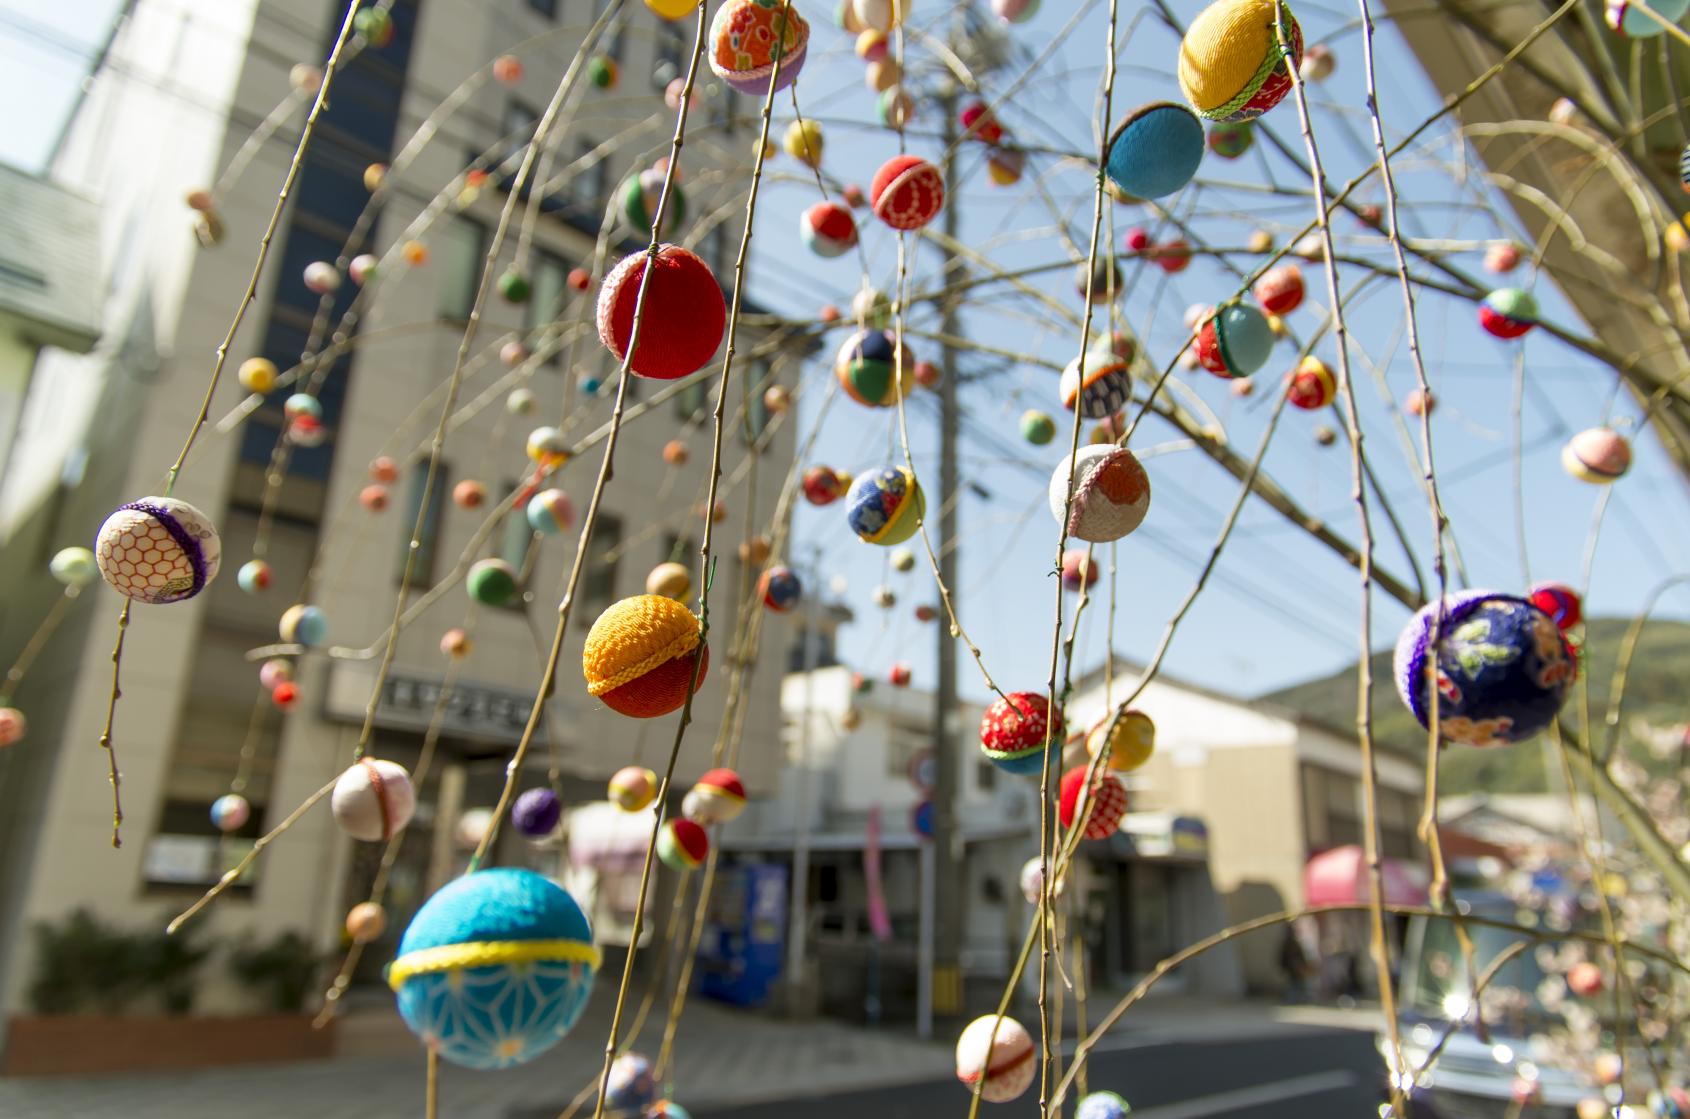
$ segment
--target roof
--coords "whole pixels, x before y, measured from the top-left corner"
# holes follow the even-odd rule
[[[11,324],[32,341],[78,352],[90,351],[99,336],[100,284],[98,210],[92,201],[24,171],[0,163],[0,320]]]

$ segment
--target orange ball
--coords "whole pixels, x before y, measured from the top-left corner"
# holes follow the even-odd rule
[[[404,258],[411,266],[420,266],[427,262],[428,256],[427,247],[418,241],[407,241],[402,249]]]
[[[460,507],[466,509],[475,509],[479,507],[485,502],[487,495],[486,487],[477,481],[467,479],[458,483],[453,490],[453,501]]]
[[[687,687],[697,666],[697,682],[700,687],[708,669],[708,649],[700,644],[699,619],[684,605],[672,599],[650,594],[625,598],[606,609],[590,628],[583,650],[583,670],[589,693],[613,710],[633,718],[652,718],[680,709],[687,697]]]

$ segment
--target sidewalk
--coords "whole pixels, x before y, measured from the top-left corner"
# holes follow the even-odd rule
[[[332,1060],[175,1073],[0,1080],[0,1115],[7,1119],[312,1119],[414,1119],[422,1113],[425,1065],[413,1038],[391,1011],[371,1009],[352,1014],[343,1024],[341,1053]],[[696,999],[688,1001],[676,1041],[675,1101],[699,1110],[951,1077],[953,1071],[952,1038],[922,1041],[901,1025],[873,1031],[824,1020],[794,1022]],[[570,1037],[538,1061],[503,1072],[478,1072],[442,1066],[440,1108],[441,1119],[540,1119],[552,1116],[599,1073],[612,1000],[596,997]],[[1224,1034],[1257,1035],[1314,1026],[1368,1029],[1370,1013],[1245,1002],[1224,1004],[1175,997],[1150,999],[1134,1007],[1105,1043],[1141,1044]],[[655,1057],[661,1038],[662,1013],[655,1010],[636,1048]],[[1093,1022],[1113,1004],[1113,997],[1094,998]],[[580,1119],[591,1116],[590,1100]]]

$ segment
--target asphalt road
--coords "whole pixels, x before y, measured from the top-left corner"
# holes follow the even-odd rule
[[[1133,1106],[1133,1119],[1244,1119],[1373,1119],[1377,1114],[1382,1073],[1370,1034],[1361,1032],[1310,1027],[1255,1037],[1242,1036],[1164,1040],[1130,1034],[1094,1051],[1088,1063],[1090,1088],[1116,1091]],[[691,1108],[694,1119],[789,1119],[799,1113],[806,1119],[965,1119],[968,1094],[956,1080],[935,1081],[716,1109]],[[1037,1085],[1025,1097],[1005,1104],[982,1104],[981,1119],[1029,1119],[1037,1114]]]

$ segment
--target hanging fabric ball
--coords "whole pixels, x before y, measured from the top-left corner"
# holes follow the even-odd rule
[[[864,28],[876,30],[887,35],[904,20],[915,0],[849,0],[857,22]]]
[[[778,415],[786,413],[790,409],[792,402],[791,391],[785,385],[775,384],[767,387],[764,391],[762,398],[764,408],[771,415]]]
[[[514,339],[503,344],[500,349],[499,356],[501,363],[509,367],[519,366],[531,356],[531,352],[522,341]]]
[[[264,561],[255,559],[244,563],[237,573],[237,583],[242,590],[249,594],[257,594],[269,588],[273,575],[272,568]]]
[[[867,327],[882,329],[890,327],[893,317],[893,311],[891,299],[886,293],[866,285],[853,296],[852,305],[853,319]]]
[[[1625,0],[1607,0],[1604,7],[1605,20],[1610,29],[1628,38],[1651,38],[1661,35],[1665,30],[1663,23],[1640,10],[1638,6]],[[1662,19],[1671,24],[1677,24],[1690,9],[1690,0],[1652,0],[1648,7]]]
[[[843,495],[848,484],[830,467],[823,465],[809,467],[803,475],[801,486],[804,496],[809,503],[816,506],[826,506]]]
[[[1492,245],[1487,249],[1484,258],[1484,266],[1487,270],[1497,274],[1505,274],[1513,271],[1520,263],[1520,252],[1517,246],[1511,242],[1501,242]]]
[[[956,1045],[956,1071],[958,1079],[972,1091],[978,1085],[979,1097],[986,1102],[1003,1103],[1021,1096],[1032,1083],[1039,1066],[1034,1039],[1022,1025],[1013,1018],[988,1015],[976,1019],[963,1030]],[[1013,4],[1018,0],[993,0],[995,8]]]
[[[323,73],[320,67],[304,63],[298,63],[291,67],[289,73],[289,84],[295,91],[303,93],[315,93],[322,85]]]
[[[896,595],[890,586],[880,585],[875,588],[872,595],[875,605],[883,609],[890,609],[896,602]]]
[[[1210,151],[1223,159],[1234,160],[1245,154],[1253,144],[1253,123],[1247,121],[1220,121],[1211,126],[1207,136],[1207,145]]]
[[[1090,557],[1085,549],[1069,549],[1063,553],[1061,568],[1061,579],[1065,589],[1076,593],[1084,587],[1088,588],[1095,584],[1100,574],[1097,562]]]
[[[700,646],[699,619],[680,603],[664,596],[648,594],[623,599],[604,610],[588,632],[583,651],[583,670],[589,693],[620,714],[635,718],[649,718],[667,714],[682,707],[697,663],[695,691],[704,683],[708,668],[708,649]]]
[[[910,683],[914,673],[907,663],[897,662],[888,670],[888,681],[894,688],[906,688]]]
[[[1287,5],[1281,0],[1216,0],[1191,22],[1182,41],[1179,57],[1179,82],[1187,99],[1200,115],[1211,120],[1249,120],[1273,108],[1293,88],[1286,58],[1302,58],[1302,31]],[[1282,49],[1279,26],[1282,21],[1284,41]]]
[[[511,391],[505,399],[505,407],[508,414],[515,416],[526,415],[532,413],[536,405],[536,398],[532,391],[522,386]]]
[[[900,544],[912,537],[925,514],[925,499],[919,483],[911,472],[901,467],[882,467],[866,471],[853,482],[847,495],[846,519],[853,531],[866,543],[881,545]]]
[[[1141,200],[1165,197],[1178,191],[1192,180],[1201,161],[1205,143],[1202,124],[1188,108],[1168,102],[1154,102],[1142,106],[1126,117],[1111,134],[1106,152],[1104,170],[1108,180],[1132,198]]]
[[[963,107],[959,115],[959,123],[967,134],[966,138],[980,141],[994,146],[1002,140],[1004,133],[1002,125],[996,120],[995,116],[983,102],[973,101]]]
[[[20,709],[9,707],[0,707],[0,749],[11,746],[22,740],[27,734],[27,719]]]
[[[641,1116],[657,1101],[659,1090],[649,1059],[639,1053],[626,1052],[615,1058],[610,1067],[604,1099],[604,1110],[609,1115],[633,1117]]]
[[[904,231],[922,228],[938,215],[944,204],[945,186],[942,174],[932,163],[915,156],[906,154],[893,157],[881,166],[871,181],[870,194],[873,210],[877,217],[893,229]]]
[[[698,869],[707,859],[709,852],[709,839],[704,827],[689,819],[682,817],[666,821],[658,835],[656,851],[659,859],[664,865],[679,873],[687,873]]]
[[[1430,414],[1436,407],[1436,399],[1431,393],[1417,388],[1409,393],[1404,400],[1404,410],[1411,415],[1417,417]]]
[[[1436,653],[1429,646],[1439,604],[1424,606],[1404,628],[1395,649],[1393,668],[1399,695],[1423,728],[1431,717],[1427,675],[1429,661],[1434,660],[1439,694],[1438,732],[1441,739],[1484,748],[1528,740],[1549,726],[1562,706],[1577,672],[1577,659],[1551,617],[1524,598],[1475,589],[1446,597]]]
[[[838,307],[832,304],[825,304],[818,310],[818,321],[825,325],[831,325],[837,323],[841,317]]]
[[[907,345],[900,347],[891,331],[871,328],[855,332],[844,341],[836,357],[835,372],[841,385],[854,401],[872,407],[891,407],[913,390],[915,360]]]
[[[531,430],[525,442],[525,452],[528,458],[539,466],[548,468],[560,465],[569,458],[567,439],[558,428],[550,426],[542,426]]]
[[[373,482],[385,485],[389,485],[397,481],[399,476],[399,467],[395,460],[387,456],[379,456],[372,460],[368,468],[368,474]]]
[[[570,270],[566,278],[566,282],[571,289],[584,292],[591,286],[591,273],[585,268],[577,267]]]
[[[1086,733],[1085,745],[1088,756],[1096,758],[1104,749],[1108,751],[1106,764],[1113,770],[1124,772],[1138,769],[1148,761],[1154,750],[1155,728],[1153,721],[1146,714],[1129,708],[1116,719],[1113,713],[1107,714]],[[1109,733],[1112,722],[1115,730]]]
[[[211,214],[216,212],[216,202],[210,191],[203,189],[192,189],[185,195],[185,203],[190,209],[202,214]]]
[[[653,166],[630,176],[621,189],[621,214],[630,229],[645,237],[651,236],[661,200],[664,196],[665,170]],[[670,184],[671,193],[665,206],[661,231],[657,234],[660,239],[668,237],[681,228],[686,218],[686,198],[678,180]]]
[[[1274,336],[1266,317],[1252,305],[1240,303],[1225,305],[1200,328],[1196,343],[1197,357],[1203,368],[1224,378],[1251,375],[1266,362],[1274,343]]]
[[[661,453],[664,462],[671,466],[685,465],[690,457],[690,452],[686,444],[679,440],[672,440],[665,443]]]
[[[813,253],[826,259],[836,258],[850,251],[858,242],[858,233],[854,218],[848,209],[832,202],[822,201],[807,208],[801,216],[801,234],[806,245]]]
[[[103,524],[96,538],[94,550],[99,571],[106,582],[126,597],[148,604],[168,604],[193,597],[215,578],[221,563],[221,541],[209,518],[188,503],[169,497],[147,497],[122,505]]]
[[[657,595],[678,601],[683,601],[688,598],[692,587],[690,570],[685,564],[670,561],[656,565],[648,575],[645,584],[647,594]]]
[[[1326,80],[1335,71],[1336,57],[1331,48],[1324,44],[1313,44],[1302,52],[1299,67],[1299,74],[1304,81],[1317,83]]]
[[[328,625],[326,616],[320,608],[314,605],[301,603],[290,606],[282,615],[277,626],[281,642],[300,645],[308,649],[317,647],[327,639]]]
[[[514,54],[502,54],[495,58],[491,66],[492,77],[501,84],[507,86],[515,86],[520,83],[524,75],[523,63]]]
[[[913,551],[906,547],[900,547],[893,550],[890,557],[890,562],[893,569],[901,573],[908,573],[915,568],[917,560]]]
[[[721,344],[726,327],[726,307],[720,286],[708,265],[698,256],[673,244],[659,246],[643,307],[641,338],[629,367],[636,375],[669,381],[689,375],[709,362]],[[619,361],[625,357],[632,330],[636,300],[648,255],[642,251],[625,258],[606,278],[600,290],[596,318],[599,338]],[[730,2],[721,11],[734,7]]]
[[[898,62],[893,57],[884,57],[867,63],[864,72],[864,84],[872,92],[879,94],[898,85],[902,79],[902,71]]]
[[[279,657],[266,660],[260,667],[259,676],[261,686],[272,691],[281,684],[292,681],[294,669],[292,661]]]
[[[984,712],[980,727],[981,748],[988,760],[998,767],[1013,774],[1028,775],[1041,772],[1047,735],[1052,743],[1059,743],[1065,730],[1061,711],[1052,712],[1046,696],[1039,692],[1019,691],[998,697]]]
[[[714,18],[710,31],[709,63],[713,72],[735,91],[762,98],[770,92],[771,80],[776,91],[786,88],[798,77],[805,61],[810,28],[794,4],[787,7],[781,0],[725,0]],[[779,74],[774,74],[777,57],[779,61]]]
[[[1055,437],[1057,431],[1054,419],[1046,413],[1038,410],[1027,410],[1020,418],[1020,431],[1023,438],[1032,445],[1041,446],[1049,444]]]
[[[477,509],[485,503],[487,496],[486,487],[478,481],[467,479],[459,482],[453,487],[452,498],[455,505],[467,510]]]
[[[280,710],[287,711],[293,709],[296,705],[300,694],[297,685],[291,681],[284,681],[277,684],[271,691],[271,700],[274,706]]]
[[[916,606],[913,612],[917,622],[928,623],[935,621],[939,615],[938,609],[930,604],[923,603]]]
[[[1314,430],[1314,437],[1317,444],[1323,447],[1328,447],[1334,445],[1338,438],[1338,433],[1331,426],[1321,425]]]
[[[99,577],[99,570],[93,551],[77,545],[58,550],[49,562],[48,569],[53,579],[67,588],[84,588]]]
[[[1059,393],[1063,406],[1071,412],[1077,404],[1083,417],[1090,419],[1103,419],[1124,406],[1130,398],[1131,382],[1128,364],[1111,354],[1094,349],[1069,363],[1059,381]]]
[[[669,109],[677,113],[681,111],[683,100],[686,96],[686,78],[676,76],[669,80],[664,90],[664,102]],[[697,108],[699,104],[699,95],[695,92],[686,102],[689,111]]]
[[[695,12],[702,0],[644,0],[647,7],[662,19],[676,21],[685,18]]]
[[[279,371],[273,362],[261,357],[253,357],[243,362],[237,370],[237,378],[242,387],[249,392],[265,396],[275,388],[279,378]]]
[[[604,90],[614,89],[619,83],[619,66],[615,59],[603,53],[594,55],[589,59],[586,72],[589,80],[594,87]]]
[[[915,117],[917,109],[915,100],[909,93],[894,86],[882,90],[877,98],[876,107],[877,117],[882,125],[899,132]]]
[[[229,833],[240,830],[248,821],[251,815],[251,804],[241,795],[230,793],[219,797],[213,803],[210,810],[210,817],[213,824],[220,832]]]
[[[835,7],[835,23],[842,30],[852,35],[857,35],[866,29],[857,18],[852,5],[852,0],[837,0]]]
[[[1274,245],[1273,236],[1264,229],[1254,229],[1247,238],[1246,246],[1251,253],[1265,254],[1271,251]]]
[[[693,1119],[689,1111],[672,1100],[658,1100],[645,1114],[644,1119]]]
[[[454,659],[461,660],[467,657],[473,650],[473,641],[463,629],[455,627],[446,631],[442,636],[439,646],[442,653]]]
[[[567,494],[561,490],[553,488],[540,491],[529,500],[525,508],[525,516],[531,528],[544,535],[556,535],[567,531],[573,527],[575,516],[575,509]]]
[[[758,534],[741,541],[737,549],[740,561],[749,567],[759,568],[768,561],[772,553],[772,544],[768,537]]]
[[[337,291],[340,285],[340,274],[332,263],[325,261],[315,261],[308,264],[303,272],[303,282],[308,291],[320,295],[326,295]]]
[[[1017,148],[995,146],[988,151],[986,160],[989,177],[994,186],[1012,186],[1019,182],[1025,169],[1025,152]]]
[[[743,812],[747,801],[746,792],[742,780],[734,770],[725,768],[715,768],[704,772],[683,800],[683,816],[705,827],[730,822]]]
[[[300,415],[288,423],[285,432],[287,439],[295,445],[308,448],[320,446],[326,441],[328,433],[327,429],[320,420],[310,415]]]
[[[532,293],[531,280],[513,264],[501,274],[497,282],[497,289],[501,297],[508,303],[519,305],[527,302]]]
[[[1478,310],[1480,324],[1489,334],[1502,339],[1520,338],[1539,322],[1539,309],[1534,297],[1522,288],[1499,288],[1486,295]]]
[[[1023,23],[1032,19],[1039,9],[1041,0],[992,0],[992,10],[999,20],[1006,24]]]
[[[791,121],[783,136],[783,147],[787,154],[804,165],[813,168],[819,167],[822,161],[824,148],[824,137],[821,125],[814,120],[804,119]]]
[[[404,1022],[437,1054],[458,1066],[480,1069],[506,1068],[529,1061],[556,1045],[573,1027],[587,1003],[600,960],[587,917],[571,895],[545,877],[523,868],[492,868],[465,875],[447,884],[426,901],[405,930],[387,975]]]
[[[356,944],[369,944],[381,938],[387,927],[387,916],[385,910],[379,903],[365,901],[354,905],[348,912],[344,925],[348,937]]]
[[[336,781],[331,797],[333,815],[342,830],[355,839],[372,842],[390,839],[410,822],[416,807],[415,795],[408,771],[397,763],[365,757],[347,768]]]
[[[519,589],[518,573],[512,565],[502,559],[490,557],[475,561],[466,578],[466,590],[472,600],[485,605],[498,607],[508,605],[518,597]]]
[[[854,47],[857,57],[866,63],[874,62],[887,58],[890,50],[890,40],[884,32],[870,28],[866,28],[857,35]]]
[[[562,802],[556,793],[550,788],[542,786],[527,790],[516,799],[511,808],[511,820],[514,827],[522,834],[531,838],[541,838],[550,835],[556,828],[562,816]]]
[[[800,600],[802,588],[798,575],[787,566],[778,565],[764,570],[759,579],[758,594],[767,608],[776,613],[787,613]]]
[[[1129,804],[1125,785],[1111,772],[1102,770],[1097,774],[1092,789],[1087,790],[1087,767],[1082,765],[1069,770],[1061,777],[1058,807],[1060,821],[1064,829],[1075,829],[1077,818],[1085,839],[1105,840],[1115,832]]]
[[[1287,379],[1287,397],[1290,404],[1302,410],[1318,410],[1331,405],[1337,395],[1337,382],[1332,372],[1321,359],[1311,354],[1305,357]]]
[[[1270,314],[1283,316],[1297,309],[1304,301],[1306,290],[1304,277],[1299,266],[1294,263],[1287,262],[1268,269],[1256,282],[1251,291],[1263,310]]]
[[[353,17],[353,28],[356,34],[363,37],[370,46],[377,49],[383,48],[390,44],[394,35],[394,27],[392,17],[387,10],[376,7],[361,8]]]
[[[625,812],[639,812],[655,801],[658,787],[658,776],[650,769],[642,766],[630,765],[617,771],[608,782],[607,799]]]
[[[1044,874],[1041,856],[1035,854],[1025,862],[1018,876],[1018,884],[1025,899],[1032,905],[1041,904]],[[1061,897],[1065,892],[1067,877],[1057,878],[1052,896]]]
[[[1081,1098],[1077,1105],[1074,1119],[1125,1119],[1131,1111],[1130,1105],[1119,1094],[1108,1091],[1099,1091],[1090,1093]]]
[[[1093,305],[1106,305],[1113,302],[1124,290],[1124,278],[1119,264],[1111,257],[1099,257],[1092,264],[1090,269],[1083,263],[1076,267],[1074,282],[1076,293],[1083,300],[1088,298]]]
[[[1066,535],[1089,542],[1102,543],[1120,539],[1137,529],[1147,515],[1151,496],[1149,478],[1137,457],[1128,449],[1110,444],[1084,446],[1072,457],[1065,457],[1052,473],[1047,497],[1053,517],[1062,525],[1066,514]],[[1068,500],[1071,460],[1073,489],[1071,505]]]
[[[1565,631],[1577,626],[1582,620],[1582,604],[1580,596],[1573,588],[1560,583],[1544,582],[1533,586],[1529,593],[1529,601],[1551,618],[1559,630]]]
[[[711,523],[718,524],[726,519],[728,511],[725,499],[718,497],[707,509],[705,503],[701,501],[693,509],[693,518],[703,519],[707,514]]]
[[[1567,970],[1566,979],[1567,987],[1575,995],[1582,998],[1589,998],[1601,992],[1605,985],[1604,975],[1600,966],[1585,959]]]
[[[386,164],[377,162],[367,165],[363,173],[362,180],[366,191],[374,194],[382,185],[389,169]]]
[[[407,241],[402,247],[402,254],[407,263],[415,267],[424,265],[428,258],[428,251],[426,246],[420,242],[414,241]]]
[[[1630,468],[1632,455],[1630,443],[1625,437],[1609,428],[1591,428],[1574,435],[1564,447],[1561,458],[1564,469],[1572,476],[1582,481],[1598,484],[1608,484],[1623,476]]]
[[[929,361],[917,361],[915,365],[914,374],[917,385],[929,389],[936,389],[942,381],[943,377],[942,372],[937,365]]]
[[[362,488],[359,495],[359,502],[366,509],[372,512],[380,512],[386,509],[390,498],[390,492],[388,486],[377,483],[373,483]]]

